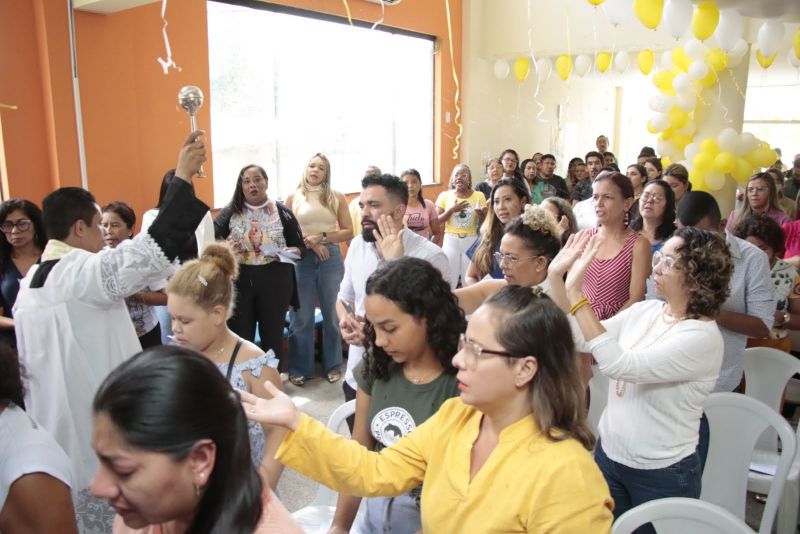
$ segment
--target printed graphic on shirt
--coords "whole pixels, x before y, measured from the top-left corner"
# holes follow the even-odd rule
[[[390,407],[382,410],[376,414],[371,423],[371,431],[374,438],[386,447],[392,446],[395,443],[402,437],[413,431],[416,427],[415,421],[408,411],[400,407]]]
[[[466,209],[456,213],[451,216],[450,221],[454,229],[454,230],[465,229],[471,230],[474,225],[473,217],[474,211],[474,206],[468,203]],[[458,199],[458,202],[463,202],[462,200]]]

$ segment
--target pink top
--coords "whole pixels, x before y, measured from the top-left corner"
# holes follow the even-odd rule
[[[407,206],[406,212],[404,218],[405,223],[408,228],[423,237],[427,238],[431,238],[431,221],[433,217],[438,217],[435,206],[430,200],[424,198],[424,205],[419,205],[415,207]]]
[[[796,221],[791,221],[787,222],[781,226],[784,232],[785,248],[784,258],[789,258],[800,255],[800,220]]]
[[[254,534],[301,534],[303,532],[275,494],[269,490],[263,494],[263,510],[261,519],[256,527]],[[133,529],[126,526],[118,514],[114,520],[112,531],[113,534],[163,534],[162,525],[150,525],[142,529]]]
[[[605,320],[615,315],[630,297],[630,287],[634,245],[640,233],[634,231],[626,241],[622,249],[614,258],[602,259],[595,258],[590,264],[585,274],[582,290],[584,294],[589,300],[598,320]],[[596,233],[597,229],[591,229],[592,236]]]
[[[791,222],[791,218],[783,211],[777,208],[773,208],[767,212],[767,215],[780,225]],[[739,214],[737,210],[731,212],[726,223],[726,230],[732,233],[734,232],[734,223]]]

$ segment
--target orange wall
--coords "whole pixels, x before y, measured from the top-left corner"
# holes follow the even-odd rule
[[[189,84],[199,85],[206,93],[206,103],[198,114],[198,125],[209,133],[208,142],[214,143],[209,111],[209,78],[206,5],[202,0],[169,0],[167,12],[169,36],[173,54],[182,71],[164,75],[156,59],[164,55],[159,2],[109,15],[75,12],[75,19],[81,102],[89,187],[101,204],[113,200],[127,200],[139,214],[156,203],[162,172],[175,165],[179,146],[189,131],[188,116],[175,105],[179,87]],[[65,2],[53,0],[3,0],[0,18],[0,103],[20,105],[19,111],[3,111],[2,127],[10,193],[38,201],[55,186],[80,184],[80,178],[69,57],[68,26]],[[436,56],[435,165],[439,177],[448,176],[453,165],[452,150],[457,132],[456,124],[444,124],[445,111],[455,117],[454,93],[449,52],[445,0],[408,1],[386,9],[384,24],[436,36],[441,50]],[[343,16],[345,12],[342,0],[279,0],[281,4]],[[450,0],[455,60],[460,77],[462,12],[460,0]],[[380,17],[380,7],[360,0],[349,0],[352,18],[373,22]],[[210,203],[212,198],[211,178],[195,182],[199,196]],[[210,175],[210,161],[205,170]]]

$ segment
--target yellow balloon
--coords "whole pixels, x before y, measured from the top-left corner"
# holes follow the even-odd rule
[[[603,73],[607,71],[611,64],[612,58],[611,53],[603,51],[597,54],[595,63],[599,71]]]
[[[742,182],[746,182],[753,173],[753,167],[749,161],[744,158],[740,157],[736,159],[736,165],[734,170],[732,174],[737,181]]]
[[[756,57],[759,64],[762,68],[767,69],[772,65],[776,57],[777,53],[770,56],[764,56],[760,50],[756,50]]]
[[[795,55],[799,60],[800,58],[800,27],[798,27],[798,28],[795,32],[793,38],[793,47]]]
[[[693,33],[698,40],[704,41],[710,37],[714,32],[719,22],[720,13],[718,8],[713,1],[704,1],[697,5],[692,18],[691,25]]]
[[[662,17],[664,2],[663,0],[634,0],[633,3],[634,10],[637,16],[644,26],[650,29],[654,29],[658,27]]]
[[[723,50],[718,48],[710,50],[706,53],[705,59],[709,66],[715,71],[719,72],[726,68],[728,63],[727,56]]]
[[[714,70],[709,70],[708,74],[700,80],[701,87],[708,88],[714,86],[718,81],[718,76]]]
[[[661,156],[661,161],[663,169],[665,169],[668,167],[672,164],[672,160],[667,156]]]
[[[646,126],[649,133],[653,134],[657,134],[659,131],[655,129],[656,128],[652,125],[652,121],[650,120],[648,120]]]
[[[714,159],[714,168],[720,172],[727,174],[731,173],[735,170],[736,166],[736,157],[729,152],[720,152]]]
[[[706,153],[702,152],[694,156],[693,163],[693,170],[698,172],[704,175],[707,172],[712,168],[714,160],[712,156]]]
[[[526,57],[520,56],[522,57],[517,58],[513,65],[513,70],[516,80],[521,83],[527,79],[530,69],[530,60]]]
[[[555,63],[556,70],[562,80],[566,81],[569,77],[573,66],[572,60],[570,55],[564,54],[558,57]]]
[[[693,142],[693,137],[677,133],[676,132],[673,136],[672,141],[680,150],[684,150],[687,145]],[[664,166],[663,163],[663,157],[662,160],[662,166]]]
[[[687,72],[691,63],[692,63],[692,59],[685,52],[684,48],[680,47],[676,47],[672,52],[672,58],[674,65],[684,72]]]
[[[663,130],[662,135],[658,138],[661,140],[671,140],[675,134],[675,130],[671,125],[669,126]]]
[[[654,55],[652,51],[648,49],[646,49],[639,52],[637,56],[637,65],[642,74],[647,75],[651,72],[653,66],[655,61]]]
[[[692,185],[692,191],[703,191],[710,192],[707,187],[705,183],[705,173],[701,173],[694,169],[690,170],[690,182]]]
[[[674,71],[663,71],[663,70],[656,73],[653,78],[653,82],[656,87],[663,93],[669,95],[675,95],[675,91],[672,85],[675,75]]]
[[[726,180],[726,176],[721,172],[715,171],[711,171],[706,174],[705,178],[705,182],[708,187],[712,191],[718,191],[724,187]]]
[[[668,118],[671,126],[675,129],[679,129],[686,125],[688,118],[688,113],[677,107],[673,107],[668,114]]]
[[[709,156],[713,159],[720,151],[719,145],[716,140],[712,138],[709,138],[702,141],[700,147],[700,152]]]
[[[598,6],[602,4],[605,0],[588,0],[589,3],[594,6]]]

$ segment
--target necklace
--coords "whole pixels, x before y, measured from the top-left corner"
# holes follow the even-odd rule
[[[440,370],[436,370],[434,373],[430,373],[415,376],[411,376],[409,372],[404,369],[403,372],[404,376],[415,385],[418,385],[430,382],[433,379],[438,376],[442,372]]]
[[[662,339],[675,326],[686,318],[686,316],[676,317],[667,314],[665,305],[660,314],[655,316],[643,333],[635,343],[630,346],[629,350],[638,348],[645,338],[651,331],[660,317],[664,323],[668,325],[666,329],[662,332],[654,339],[640,349],[647,349]],[[618,397],[624,396],[626,388],[626,382],[616,379],[615,392]],[[670,319],[667,318],[669,315]]]

